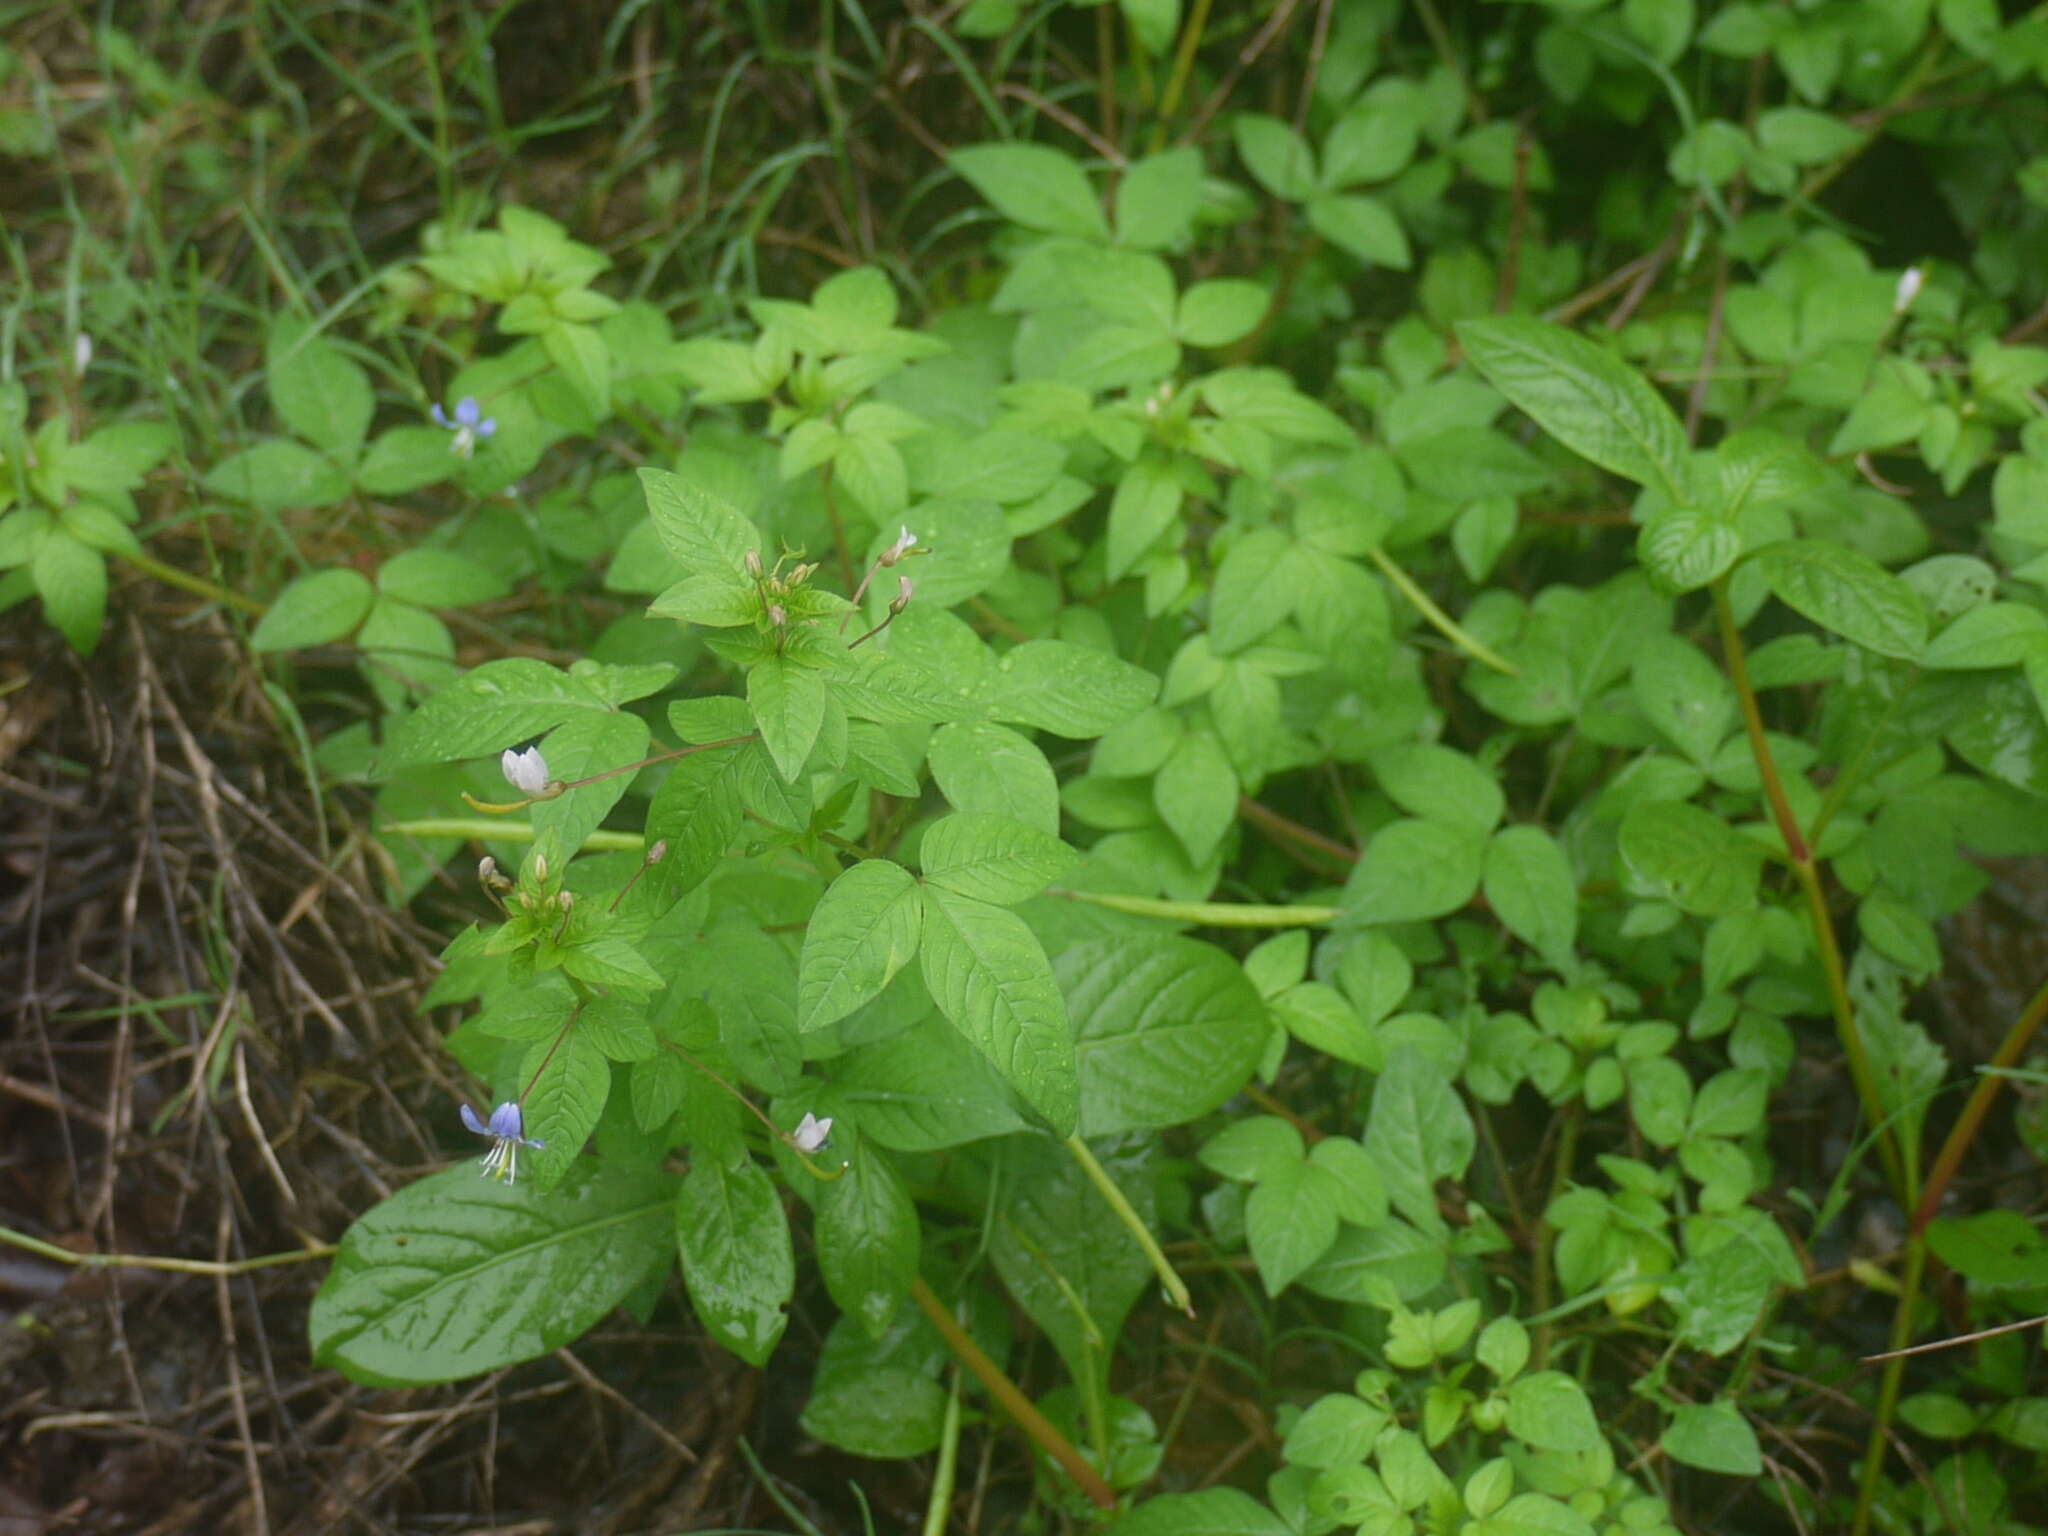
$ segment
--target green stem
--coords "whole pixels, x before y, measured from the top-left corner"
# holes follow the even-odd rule
[[[1570,1181],[1584,1106],[1582,1101],[1574,1101],[1565,1109],[1557,1157],[1549,1194],[1535,1231],[1536,1246],[1533,1261],[1532,1306],[1538,1318],[1534,1343],[1534,1363],[1538,1370],[1547,1367],[1552,1344],[1552,1327],[1548,1317],[1552,1279],[1550,1261],[1551,1230],[1547,1220],[1547,1210],[1564,1192]]]
[[[376,830],[378,836],[407,836],[423,838],[450,838],[480,842],[495,841],[515,843],[531,842],[536,834],[533,826],[526,822],[480,818],[426,818],[387,823]],[[588,835],[580,847],[590,851],[643,851],[647,842],[642,834],[597,829]]]
[[[227,588],[159,561],[139,551],[122,553],[122,558],[141,572],[157,580],[253,615],[262,616],[267,610],[267,605]]]
[[[1163,1252],[1147,1226],[1078,1134],[1065,1138],[1066,1147],[1143,1251],[1172,1302],[1190,1318],[1195,1315],[1188,1289]]]
[[[1175,901],[1130,895],[1052,888],[1047,894],[1134,915],[1179,921],[1211,927],[1272,928],[1319,926],[1334,923],[1343,915],[1340,907],[1301,905],[1289,906]]]
[[[1519,676],[1518,669],[1464,630],[1428,597],[1400,565],[1378,548],[1373,548],[1368,554],[1385,576],[1422,614],[1427,621],[1455,645],[1473,658],[1506,675]]]
[[[1848,992],[1846,973],[1815,857],[1792,808],[1771,751],[1747,667],[1746,653],[1723,577],[1713,583],[1711,591],[1726,666],[1740,704],[1754,760],[1788,858],[1804,894],[1839,1036],[1865,1117],[1879,1133],[1878,1146],[1890,1183],[1903,1209],[1915,1208],[1914,1170],[1907,1165],[1889,1124],[1873,1069]]]
[[[1963,1111],[1947,1137],[1927,1177],[1911,1227],[1911,1236],[1918,1241],[1934,1218],[1964,1155],[1974,1142],[1984,1120],[2002,1088],[2006,1073],[2017,1065],[2048,1017],[2048,983],[2044,983],[2006,1034],[1991,1062],[1982,1070]]]
[[[1168,84],[1161,97],[1152,135],[1151,148],[1155,154],[1165,147],[1168,122],[1179,109],[1206,28],[1212,0],[1196,0],[1193,13],[1183,27]]]
[[[942,1420],[941,1435],[932,1487],[922,1528],[922,1536],[946,1536],[957,1479],[958,1452],[961,1424],[961,1381],[957,1368],[952,1374],[951,1386]]]
[[[962,1364],[974,1374],[995,1401],[1041,1449],[1069,1474],[1089,1499],[1103,1510],[1115,1510],[1118,1501],[1115,1492],[1065,1435],[1049,1421],[970,1336],[919,1275],[911,1280],[910,1295]]]
[[[333,1245],[321,1245],[302,1250],[231,1261],[213,1261],[131,1254],[77,1253],[0,1225],[0,1242],[59,1263],[85,1269],[139,1269],[214,1276],[229,1276],[272,1267],[329,1258],[339,1250]]]
[[[1869,1536],[1878,1486],[1882,1477],[1886,1449],[1899,1398],[1908,1357],[1895,1353],[1886,1361],[1873,1425],[1859,1481],[1852,1536]],[[1891,1350],[1903,1350],[1910,1342],[1926,1261],[1926,1243],[1917,1235],[1909,1240],[1906,1267],[1891,1335]]]

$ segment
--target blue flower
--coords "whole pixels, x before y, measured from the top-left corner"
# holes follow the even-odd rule
[[[545,1150],[546,1141],[527,1138],[524,1134],[523,1112],[518,1102],[506,1101],[494,1108],[487,1126],[468,1104],[461,1105],[461,1120],[471,1132],[491,1139],[493,1145],[483,1159],[482,1176],[498,1177],[509,1184],[516,1179],[517,1151],[521,1145]]]
[[[492,437],[498,428],[495,417],[483,417],[479,402],[472,396],[465,396],[457,403],[452,420],[437,401],[431,408],[432,419],[439,425],[455,434],[450,449],[460,457],[467,458],[473,456],[478,440]]]

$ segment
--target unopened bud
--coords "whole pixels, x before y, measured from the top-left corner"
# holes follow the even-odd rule
[[[81,332],[74,338],[73,355],[74,371],[77,376],[83,377],[94,355],[94,345],[90,334]]]
[[[565,890],[558,893],[556,903],[560,910],[566,914],[572,910],[575,904],[575,898],[571,892]]]
[[[902,526],[899,539],[879,557],[879,564],[886,568],[892,568],[916,546],[917,536],[906,527]]]
[[[758,550],[749,550],[744,559],[745,568],[750,576],[757,581],[764,576],[764,567]]]
[[[814,563],[801,563],[791,570],[786,581],[786,587],[792,587],[802,585],[819,567]]]
[[[645,862],[650,865],[658,864],[665,859],[669,851],[669,843],[664,839],[656,842],[646,853]]]
[[[909,604],[914,594],[914,584],[908,576],[899,577],[899,595],[889,606],[889,612],[893,615],[900,614]]]
[[[508,883],[500,873],[495,858],[486,854],[478,863],[477,874],[480,884],[488,890],[495,890]]]
[[[1899,278],[1895,292],[1894,315],[1901,316],[1909,310],[1924,284],[1925,274],[1923,267],[1913,266],[1904,270]]]
[[[772,625],[777,628],[787,627],[787,612],[780,604],[770,604],[767,609],[767,615]]]
[[[535,879],[542,884],[546,883],[549,877],[549,871],[548,862],[544,853],[534,855],[533,870]]]

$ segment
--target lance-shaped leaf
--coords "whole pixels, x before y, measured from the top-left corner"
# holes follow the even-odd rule
[[[767,1362],[789,1319],[783,1309],[794,1291],[794,1260],[787,1219],[772,1182],[757,1164],[742,1155],[729,1163],[714,1156],[696,1161],[674,1202],[676,1231],[687,1288],[699,1319],[719,1342],[757,1368]]]
[[[916,955],[922,927],[922,906],[914,878],[899,865],[881,858],[859,862],[842,872],[820,900],[807,926],[797,978],[797,1024],[806,1033],[830,1026],[880,994],[901,967]]]

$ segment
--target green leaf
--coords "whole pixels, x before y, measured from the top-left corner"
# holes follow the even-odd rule
[[[1239,789],[1237,774],[1214,734],[1206,730],[1187,731],[1158,771],[1153,783],[1154,802],[1163,821],[1183,845],[1191,865],[1200,866],[1208,860],[1236,820]]]
[[[734,746],[696,752],[677,761],[657,790],[646,817],[646,835],[650,843],[666,842],[668,851],[655,876],[677,896],[694,889],[719,866],[738,832],[744,815],[738,787],[746,747]]]
[[[1836,543],[1795,539],[1767,546],[1750,559],[1779,599],[1821,627],[1880,654],[1908,661],[1919,660],[1926,646],[1927,616],[1923,602],[1912,587],[1868,558]]]
[[[1864,143],[1866,134],[1847,122],[1827,113],[1793,105],[1765,111],[1757,119],[1756,135],[1763,148],[1799,166],[1818,165],[1847,153]]]
[[[1304,1145],[1300,1133],[1284,1119],[1270,1115],[1231,1120],[1203,1145],[1198,1155],[1202,1165],[1227,1178],[1243,1181],[1261,1181],[1304,1158]]]
[[[1657,581],[1673,592],[1688,592],[1707,585],[1726,572],[1742,555],[1744,546],[1740,528],[1723,514],[1697,508],[1676,506],[1657,513],[1643,527],[1637,539],[1637,558]]]
[[[572,1029],[565,1038],[543,1037],[532,1042],[516,1073],[528,1135],[547,1144],[542,1148],[521,1149],[520,1173],[543,1193],[555,1187],[569,1171],[598,1122],[609,1093],[612,1075],[605,1055],[580,1029]]]
[[[1464,907],[1480,885],[1486,839],[1471,830],[1413,818],[1394,821],[1376,832],[1345,886],[1340,902],[1348,920],[1359,923],[1401,922],[1440,917]]]
[[[1687,502],[1689,448],[1681,423],[1659,394],[1636,373],[1600,346],[1558,326],[1521,316],[1461,320],[1455,328],[1469,358],[1499,390],[1561,443],[1588,460],[1639,484],[1659,486],[1674,502]]]
[[[581,1336],[670,1257],[667,1221],[676,1181],[662,1174],[582,1165],[552,1192],[480,1179],[469,1162],[412,1184],[359,1218],[344,1236],[332,1270],[313,1303],[308,1325],[315,1359],[367,1384],[395,1387],[427,1385],[464,1379],[547,1354]]]
[[[1104,651],[1066,641],[1032,640],[1015,647],[1001,658],[987,687],[988,707],[997,718],[1078,740],[1098,736],[1150,705],[1158,689],[1158,678]]]
[[[860,1456],[897,1461],[926,1454],[940,1444],[949,1395],[933,1376],[945,1347],[922,1317],[904,1317],[880,1341],[870,1340],[851,1317],[842,1317],[827,1335],[809,1400],[799,1421],[805,1432],[826,1443]]]
[[[2017,664],[2048,652],[2048,618],[2039,610],[2018,602],[1995,601],[1967,611],[1948,624],[1927,645],[1923,660],[1926,667],[1942,670],[1986,669]]]
[[[1314,153],[1306,141],[1286,122],[1266,114],[1247,112],[1238,114],[1232,125],[1238,152],[1253,175],[1271,194],[1293,202],[1305,202],[1316,194],[1317,174]]]
[[[917,852],[928,883],[955,894],[1000,906],[1014,905],[1037,895],[1079,861],[1079,854],[1056,837],[1008,817],[984,813],[961,812],[943,817],[927,825]]]
[[[1093,187],[1074,159],[1047,146],[1023,143],[974,145],[954,150],[947,159],[951,168],[963,176],[1001,213],[1023,227],[1094,241],[1108,241],[1109,229]]]
[[[934,781],[956,811],[1005,815],[1049,834],[1057,834],[1059,826],[1059,792],[1054,772],[1044,753],[1026,737],[1006,727],[981,722],[942,725],[932,736],[925,755]]]
[[[1242,650],[1282,623],[1292,611],[1299,580],[1295,542],[1279,530],[1256,529],[1233,544],[1216,574],[1210,614],[1210,645],[1216,654],[1226,656]]]
[[[1417,147],[1419,122],[1410,98],[1384,95],[1366,98],[1349,109],[1331,129],[1323,145],[1323,185],[1329,191],[1368,182],[1383,182],[1399,174],[1412,161]]]
[[[485,662],[428,699],[394,729],[378,762],[383,773],[396,773],[411,767],[485,755],[538,736],[583,711],[609,711],[609,704],[582,681],[536,659],[517,657]]]
[[[1074,1027],[1079,1087],[1079,1128],[1088,1137],[1162,1128],[1198,1118],[1223,1104],[1244,1086],[1262,1054],[1270,1027],[1263,1003],[1235,960],[1215,946],[1176,936],[1145,934],[1085,941],[1061,951],[1053,969]]]
[[[639,473],[651,516],[663,543],[690,572],[743,577],[747,553],[760,551],[763,539],[750,520],[715,488],[710,467],[673,472],[643,467]]]
[[[1124,1224],[1110,1217],[1101,1194],[1065,1148],[1041,1138],[1015,1138],[1005,1144],[1002,1213],[992,1224],[988,1246],[997,1270],[1014,1299],[1051,1340],[1074,1379],[1099,1392],[1105,1385],[1110,1352],[1129,1308],[1153,1278],[1151,1266]],[[1143,1222],[1154,1213],[1155,1154],[1149,1146],[1116,1154],[1104,1146],[1093,1150]]]
[[[1149,555],[1164,533],[1177,522],[1184,489],[1169,463],[1153,458],[1141,458],[1123,473],[1111,501],[1107,529],[1107,574],[1112,581],[1120,580],[1134,569]]]
[[[1482,836],[1491,832],[1504,814],[1505,797],[1495,777],[1468,755],[1434,743],[1407,742],[1377,750],[1368,760],[1381,790],[1402,809],[1425,820],[1472,831]]]
[[[374,410],[374,397],[367,377],[360,366],[299,318],[281,315],[272,321],[266,345],[266,382],[274,406],[295,433],[322,448],[350,458],[365,440]]]
[[[919,1225],[916,1210],[899,1175],[885,1156],[858,1143],[842,1176],[819,1187],[816,1235],[820,1272],[835,1303],[877,1340],[886,1334],[918,1271]]]
[[[1695,915],[1714,917],[1753,906],[1764,850],[1709,812],[1682,802],[1637,802],[1623,817],[1618,845],[1635,894],[1668,901]]]
[[[836,1022],[879,995],[899,970],[916,955],[922,930],[922,905],[915,880],[899,865],[879,858],[855,863],[838,876],[814,909],[806,930],[798,972],[797,1025],[806,1034]]]
[[[383,595],[432,608],[458,608],[491,601],[505,596],[511,588],[499,574],[476,561],[450,551],[424,547],[403,552],[385,563],[378,572],[377,587]]]
[[[784,1308],[794,1292],[794,1260],[787,1218],[772,1180],[749,1158],[728,1162],[718,1158],[696,1159],[675,1198],[675,1228],[687,1290],[698,1318],[717,1341],[756,1368],[765,1365],[788,1321]]]
[[[63,634],[75,652],[90,657],[96,650],[104,617],[107,582],[104,559],[99,552],[65,533],[53,532],[42,540],[29,567],[35,587],[42,599],[46,616]]]
[[[1659,1442],[1665,1452],[1679,1463],[1731,1476],[1754,1477],[1762,1475],[1763,1464],[1756,1434],[1734,1402],[1720,1401],[1709,1404],[1688,1404],[1677,1407]]]
[[[820,1108],[845,1117],[863,1136],[891,1149],[909,1152],[935,1151],[1023,1129],[1025,1123],[991,1064],[960,1033],[934,1014],[906,1031],[836,1059],[833,1077],[822,1093]]]
[[[1074,1130],[1078,1094],[1074,1045],[1068,1017],[1050,966],[1037,939],[1023,920],[1009,910],[927,885],[920,956],[925,981],[939,1008],[1058,1136]]]
[[[1295,1162],[1276,1170],[1253,1188],[1245,1206],[1246,1238],[1268,1294],[1275,1297],[1328,1251],[1338,1236],[1339,1218],[1328,1191],[1305,1162]]]
[[[1194,1493],[1172,1494],[1151,1498],[1115,1522],[1104,1536],[1293,1536],[1293,1528],[1248,1494],[1235,1489],[1215,1488]]]
[[[780,777],[789,784],[797,781],[822,726],[826,710],[826,688],[818,673],[779,655],[769,657],[750,668],[747,678],[747,701]]]
[[[540,331],[542,344],[549,358],[595,418],[601,420],[610,412],[610,386],[611,356],[601,333],[594,325],[555,319]],[[556,303],[567,297],[566,293],[555,296]]]
[[[271,440],[230,456],[216,464],[201,482],[208,491],[270,511],[331,506],[348,498],[350,478],[327,457],[299,443],[286,440]]]
[[[1271,305],[1271,296],[1263,285],[1246,280],[1225,278],[1194,283],[1181,298],[1176,325],[1177,335],[1187,344],[1207,348],[1222,348],[1246,337],[1257,327]]]
[[[1417,1049],[1402,1046],[1389,1053],[1386,1068],[1375,1085],[1363,1141],[1380,1170],[1393,1207],[1423,1232],[1441,1236],[1448,1230],[1438,1208],[1435,1187],[1438,1179],[1462,1177],[1477,1144],[1473,1123],[1444,1068]]]
[[[1404,229],[1385,204],[1373,197],[1355,193],[1336,193],[1317,196],[1305,208],[1309,224],[1328,241],[1362,261],[1393,270],[1408,270],[1412,264],[1412,252]]]
[[[338,641],[355,630],[368,614],[377,594],[368,578],[350,568],[336,568],[298,578],[281,592],[252,634],[250,647],[259,653],[303,648]]]
[[[1632,665],[1632,692],[1646,719],[1687,758],[1704,770],[1713,762],[1716,751],[1737,724],[1738,706],[1734,691],[1718,667],[1695,646],[1667,631],[1643,638]]]
[[[1204,169],[1200,150],[1190,146],[1147,156],[1132,163],[1119,179],[1115,200],[1117,244],[1140,251],[1158,250],[1178,243],[1190,230],[1201,207]]]
[[[1507,1431],[1537,1449],[1565,1452],[1598,1451],[1605,1443],[1585,1391],[1575,1379],[1559,1371],[1542,1371],[1521,1377],[1508,1385]]]
[[[463,462],[452,452],[450,434],[438,428],[403,424],[380,433],[356,466],[356,484],[361,491],[374,496],[400,496],[455,476]]]
[[[1489,906],[1509,931],[1536,950],[1556,970],[1568,964],[1577,933],[1579,908],[1577,884],[1565,853],[1548,833],[1534,826],[1512,826],[1497,833],[1486,845],[1481,888]]]

